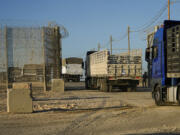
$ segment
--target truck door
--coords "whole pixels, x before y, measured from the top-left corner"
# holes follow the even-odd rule
[[[155,38],[154,40],[154,44],[152,50],[152,56],[153,60],[152,61],[152,78],[156,79],[161,78],[162,72],[162,56],[161,58],[162,51],[161,53],[162,49],[161,42],[157,39],[159,38]]]

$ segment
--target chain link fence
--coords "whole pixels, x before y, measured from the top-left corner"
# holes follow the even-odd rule
[[[12,87],[12,83],[21,82],[28,82],[32,83],[32,87],[35,89],[39,89],[50,90],[51,88],[51,80],[55,78],[60,78],[61,72],[61,56],[62,58],[61,49],[61,41],[60,26],[52,26],[48,26],[40,27],[33,27],[1,26],[0,29],[0,89],[6,89]]]

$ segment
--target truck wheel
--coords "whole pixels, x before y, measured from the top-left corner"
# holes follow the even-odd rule
[[[178,104],[180,105],[180,86],[178,86],[177,95]]]
[[[132,88],[131,87],[127,87],[127,92],[132,92]]]
[[[86,89],[90,89],[89,82],[90,82],[89,79],[86,79],[85,81],[85,85]]]
[[[127,87],[127,92],[135,92],[136,90],[136,86],[131,86],[133,87]]]
[[[104,92],[108,92],[108,86],[105,82],[104,87]]]
[[[103,90],[104,92],[108,92],[108,86],[106,82],[104,82],[103,85]]]
[[[133,86],[132,91],[135,92],[136,92],[137,86]]]
[[[108,85],[108,91],[111,92],[112,92],[112,85]]]
[[[104,81],[102,81],[100,85],[100,91],[107,92],[108,92],[108,90],[107,83]]]
[[[100,91],[103,91],[103,83],[101,81],[100,86]]]
[[[156,86],[154,93],[155,103],[155,104],[159,106],[162,105],[163,105],[163,103],[161,97],[162,97],[161,93],[160,86]]]
[[[97,89],[100,89],[100,86],[101,84],[99,80],[97,80]]]

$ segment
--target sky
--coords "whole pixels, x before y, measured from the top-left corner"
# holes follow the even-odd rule
[[[123,35],[125,35],[127,31],[127,27],[130,26],[131,33],[130,34],[130,42],[131,48],[136,49],[142,48],[143,52],[143,56],[146,45],[146,32],[132,32],[149,24],[152,29],[155,25],[160,24],[167,18],[167,9],[163,12],[162,16],[157,19],[153,24],[150,23],[153,19],[158,14],[165,4],[167,4],[167,0],[0,0],[0,23],[11,21],[14,23],[22,22],[20,23],[44,24],[48,24],[48,22],[54,21],[58,24],[62,25],[69,31],[69,36],[63,39],[62,40],[62,51],[63,57],[80,57],[85,58],[85,55],[88,50],[97,49],[98,42],[102,46],[101,50],[109,47],[109,38],[111,34],[113,38],[113,49],[118,49],[113,51],[113,53],[117,53],[121,49],[127,49],[128,43],[127,37],[122,39]],[[176,20],[180,20],[180,1],[178,0],[171,0],[174,2],[171,6],[171,19]],[[145,71],[146,65],[144,59],[143,61],[143,67]]]

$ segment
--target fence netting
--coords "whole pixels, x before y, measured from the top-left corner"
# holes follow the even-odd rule
[[[32,83],[32,87],[38,89],[51,90],[51,81],[56,78],[60,78],[61,72],[61,37],[60,30],[58,26],[33,27],[21,27],[1,26],[0,29],[0,89],[6,89],[7,87],[12,88],[12,83],[21,82],[27,82]]]

